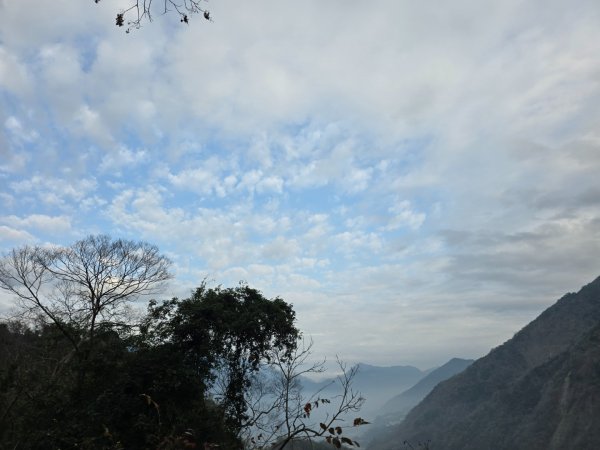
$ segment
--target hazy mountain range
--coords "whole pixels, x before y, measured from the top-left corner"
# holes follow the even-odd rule
[[[423,371],[410,365],[402,366],[379,367],[361,363],[356,376],[352,384],[353,389],[361,394],[366,400],[364,405],[360,412],[361,416],[373,420],[380,412],[382,405],[391,398],[411,387],[431,371]],[[321,391],[320,397],[331,397],[339,394],[340,389],[335,377],[316,382],[306,378],[301,379],[305,393],[309,395]]]
[[[383,418],[387,418],[391,421],[399,421],[403,419],[409,411],[421,401],[439,383],[465,370],[475,360],[467,359],[453,358],[442,366],[434,370],[423,378],[413,386],[400,394],[387,401],[381,408],[379,422]]]
[[[347,428],[345,433],[360,441],[361,446],[389,431],[389,425],[400,422],[406,415],[408,411],[423,399],[439,382],[447,379],[463,370],[471,364],[473,360],[454,358],[440,367],[422,371],[412,366],[403,366],[381,367],[364,364],[359,364],[359,369],[353,384],[353,389],[361,393],[366,399],[365,406],[356,414],[371,422],[369,426],[357,429]],[[316,382],[304,378],[302,382],[306,393],[320,392],[319,397],[333,397],[339,393],[339,387],[334,378]],[[318,411],[317,414],[325,414],[325,411]]]
[[[374,450],[384,450],[400,448],[405,440],[413,443],[429,441],[435,450],[534,449],[547,450],[596,449],[600,447],[600,277],[576,293],[567,294],[504,344],[494,349],[486,356],[476,361],[461,373],[437,385],[428,396],[407,415],[406,419],[387,433],[378,435],[370,447]]]

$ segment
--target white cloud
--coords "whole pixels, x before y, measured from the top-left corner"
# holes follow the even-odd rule
[[[114,21],[112,8],[116,7],[119,0],[108,0],[104,2],[107,7],[99,8],[85,4],[73,4],[68,0],[57,0],[50,4],[27,1],[5,1],[0,6],[0,30],[2,30],[2,38],[6,45],[22,50],[41,47],[49,42],[72,40],[85,34],[98,32],[102,28],[107,30],[112,28]]]
[[[169,182],[179,189],[195,192],[204,195],[209,195],[215,193],[222,197],[230,191],[235,181],[235,176],[232,181],[231,177],[228,182],[221,183],[219,176],[220,169],[213,162],[208,164],[204,167],[193,169],[187,169],[175,174],[168,173],[167,177]]]
[[[71,221],[69,217],[63,216],[51,216],[39,214],[34,214],[24,217],[19,217],[14,215],[6,216],[0,216],[0,221],[14,228],[22,228],[33,229],[39,232],[56,234],[70,231],[71,227]]]
[[[7,193],[0,192],[0,199],[7,210],[13,207],[15,203],[15,198],[11,195]]]
[[[62,44],[49,44],[42,47],[39,51],[39,58],[43,68],[46,81],[51,87],[65,87],[67,86],[74,87],[80,80],[82,73],[78,59],[78,53],[76,48]]]
[[[355,231],[344,231],[330,237],[333,247],[333,251],[348,256],[356,256],[356,263],[361,264],[361,259],[366,259],[380,252],[384,247],[384,242],[382,237],[378,234],[373,232]]]
[[[19,95],[27,97],[30,93],[32,88],[31,84],[32,84],[31,78],[26,66],[19,59],[16,55],[9,52],[6,47],[0,45],[0,87],[7,90],[15,95]]]
[[[26,153],[22,153],[12,152],[7,149],[0,149],[0,152],[5,154],[7,153],[4,164],[0,164],[0,172],[21,172],[27,165],[31,157]],[[0,135],[0,143],[2,143],[2,138]]]
[[[35,237],[26,231],[22,230],[18,230],[5,225],[0,225],[0,240],[4,242],[8,242],[12,244],[16,245],[29,242],[35,242]]]
[[[66,207],[73,201],[81,201],[88,195],[96,189],[97,184],[95,179],[91,176],[84,179],[76,180],[71,180],[48,177],[40,175],[34,175],[29,178],[16,181],[10,183],[10,187],[16,195],[31,194],[35,195],[44,201],[59,207]]]
[[[284,183],[283,179],[277,176],[267,176],[259,181],[256,185],[256,191],[259,193],[269,192],[278,193],[282,193]]]
[[[106,172],[110,171],[113,172],[121,173],[121,170],[126,169],[131,170],[140,164],[144,163],[148,158],[148,153],[144,150],[140,150],[134,151],[129,149],[122,145],[116,150],[105,154],[102,158],[100,166],[100,170]]]
[[[3,1],[0,7],[0,88],[0,196],[8,210],[0,227],[7,243],[38,239],[42,228],[82,233],[92,230],[146,239],[168,250],[177,260],[179,289],[187,289],[207,275],[224,284],[244,277],[274,295],[293,301],[305,331],[323,334],[325,350],[385,361],[413,358],[434,363],[463,347],[473,356],[502,341],[550,301],[594,277],[600,207],[597,175],[600,170],[599,109],[600,35],[596,0],[582,0],[567,8],[562,0],[482,2],[467,0],[437,4],[382,0],[366,8],[354,8],[341,1],[288,3],[270,0],[261,5],[223,0],[209,4],[216,21],[182,26],[167,15],[127,36],[113,26],[118,0],[104,0],[98,5],[62,0],[51,2]],[[360,351],[350,344],[354,325],[368,337]]]
[[[38,139],[38,133],[34,130],[26,130],[23,125],[19,119],[13,116],[9,116],[5,121],[4,125],[10,136],[18,143],[30,143]]]
[[[274,239],[263,246],[262,251],[262,256],[268,260],[282,261],[288,260],[292,257],[300,253],[300,248],[296,239],[286,239],[281,236],[279,236]]]
[[[334,229],[329,222],[329,216],[326,214],[312,214],[305,219],[307,226],[307,230],[303,236],[306,241],[310,243],[320,245],[322,241],[326,241],[330,234]]]
[[[96,195],[93,196],[89,196],[85,198],[79,202],[79,208],[85,212],[102,210],[109,202],[105,199]]]
[[[246,190],[250,192],[254,192],[258,184],[262,179],[263,175],[262,171],[258,170],[251,170],[246,172],[242,175],[241,179],[238,185],[238,187]]]
[[[107,210],[107,217],[119,226],[140,233],[146,239],[161,242],[167,238],[175,248],[196,255],[206,261],[209,268],[219,269],[235,263],[248,262],[252,247],[243,244],[246,240],[242,218],[239,214],[244,212],[235,210],[225,212],[206,209],[199,209],[191,214],[180,208],[163,207],[163,191],[153,186],[144,190],[136,191],[128,190],[118,195]]]
[[[75,133],[90,137],[104,146],[111,146],[113,142],[112,136],[98,111],[93,110],[87,105],[83,105],[73,114],[73,125]],[[108,168],[119,167],[132,158],[129,155],[130,151],[125,148],[121,147],[116,152],[118,156],[108,155],[102,158],[101,169],[105,170]]]
[[[407,200],[403,200],[388,208],[388,211],[392,216],[389,222],[384,228],[387,231],[397,230],[402,227],[407,227],[415,230],[421,227],[426,218],[426,214],[413,211],[410,202]]]

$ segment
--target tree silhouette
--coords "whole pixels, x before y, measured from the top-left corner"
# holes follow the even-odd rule
[[[207,0],[124,0],[124,7],[117,13],[115,21],[116,26],[120,27],[127,26],[126,33],[134,29],[138,29],[142,26],[144,22],[152,22],[155,15],[166,15],[170,13],[177,15],[181,23],[188,24],[192,16],[197,15],[201,15],[206,21],[213,21],[210,12],[202,6]],[[93,0],[97,5],[102,0]]]

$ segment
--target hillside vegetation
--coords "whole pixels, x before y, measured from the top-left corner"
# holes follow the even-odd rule
[[[413,442],[430,440],[435,450],[528,449],[559,450],[600,448],[600,429],[597,425],[600,414],[600,298],[600,277],[574,294],[567,294],[519,332],[511,339],[474,363],[462,373],[438,385],[429,396],[409,413],[405,420],[389,434],[378,438],[371,447],[376,450],[393,449],[406,440]]]

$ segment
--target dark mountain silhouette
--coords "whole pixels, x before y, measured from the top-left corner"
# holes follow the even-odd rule
[[[508,341],[474,363],[463,372],[435,387],[431,393],[409,413],[405,420],[389,434],[378,438],[370,448],[379,450],[398,448],[406,440],[412,442],[429,441],[436,450],[502,449],[545,450],[593,449],[600,448],[600,298],[600,277],[574,294],[567,294]]]
[[[408,412],[429,394],[437,384],[463,371],[475,361],[471,359],[467,359],[453,358],[442,366],[434,370],[423,378],[413,386],[400,394],[392,398],[383,405],[380,412],[383,420],[400,422]]]
[[[420,402],[439,383],[461,372],[473,362],[473,360],[469,360],[454,358],[445,364],[437,368],[429,370],[429,373],[413,386],[388,400],[380,409],[372,425],[365,430],[361,438],[366,443],[370,442],[377,439],[382,435],[386,435],[393,426],[401,422],[412,408]]]

